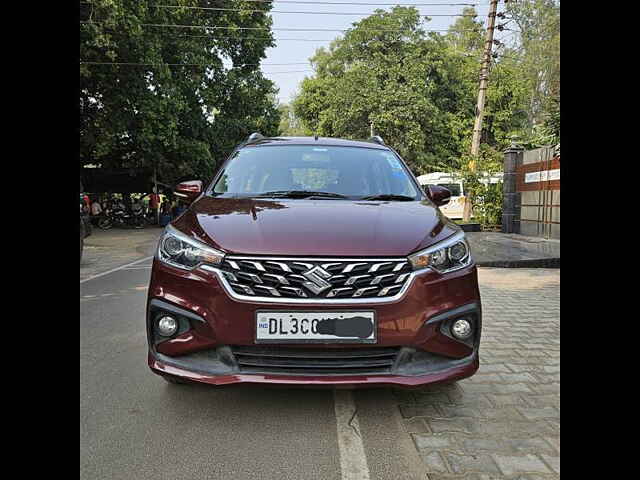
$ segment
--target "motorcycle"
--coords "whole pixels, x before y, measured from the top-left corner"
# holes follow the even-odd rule
[[[141,229],[145,227],[147,223],[147,220],[142,206],[133,209],[130,219],[130,223],[137,229]]]
[[[114,226],[122,228],[132,227],[137,229],[141,229],[145,227],[146,222],[144,214],[141,208],[139,209],[135,209],[130,212],[124,209],[116,207],[112,209],[110,208],[106,209],[103,216],[98,221],[98,227],[104,230],[108,230]]]

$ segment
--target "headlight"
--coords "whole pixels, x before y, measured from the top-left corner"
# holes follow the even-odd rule
[[[470,249],[463,232],[459,232],[451,237],[435,245],[407,257],[415,270],[429,267],[441,273],[451,272],[462,268],[469,265],[471,261]]]
[[[175,267],[188,270],[192,270],[201,264],[220,264],[224,257],[224,253],[208,246],[194,239],[190,238],[169,225],[168,225],[164,233],[159,242],[157,253],[158,259],[165,263]]]

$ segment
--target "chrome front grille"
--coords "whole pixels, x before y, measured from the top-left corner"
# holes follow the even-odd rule
[[[232,256],[226,257],[220,269],[230,287],[235,293],[246,296],[263,297],[282,299],[325,299],[378,298],[391,297],[399,293],[411,276],[411,267],[406,259],[306,259],[241,257]]]

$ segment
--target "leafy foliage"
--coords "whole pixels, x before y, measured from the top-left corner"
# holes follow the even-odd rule
[[[263,13],[204,11],[188,7],[217,5],[216,0],[176,0],[170,3],[185,8],[158,8],[167,2],[126,0],[94,0],[89,4],[80,2],[82,24],[80,30],[80,57],[82,62],[114,62],[128,65],[80,64],[80,165],[99,164],[105,167],[157,167],[159,175],[166,183],[185,177],[207,178],[215,165],[240,141],[253,131],[259,130],[267,135],[276,135],[280,114],[275,107],[276,89],[271,81],[263,77],[257,65],[265,55],[265,48],[274,45],[270,31],[271,19]],[[197,29],[153,27],[157,24],[253,27],[268,28],[262,33],[247,40],[244,30]],[[255,10],[255,3],[236,1],[237,6]]]
[[[473,8],[466,8],[445,35],[424,32],[417,10],[409,7],[395,7],[389,12],[379,11],[357,23],[343,37],[336,40],[326,49],[318,49],[312,60],[316,75],[302,82],[299,94],[293,103],[295,113],[310,130],[321,135],[360,138],[368,138],[370,126],[404,157],[416,174],[442,170],[462,175],[477,217],[486,225],[499,223],[502,208],[501,185],[482,183],[481,176],[502,170],[502,153],[515,135],[535,146],[559,141],[559,8],[556,0],[533,0],[529,2],[508,2],[506,12],[519,31],[514,47],[502,46],[490,66],[490,78],[485,106],[480,155],[476,159],[469,156],[485,31]]]
[[[535,143],[541,131],[535,129],[544,123],[548,129],[542,133],[552,137],[550,141],[559,140],[559,102],[560,80],[560,11],[559,0],[530,0],[526,2],[509,2],[505,4],[506,16],[514,21],[517,38],[517,54],[521,77],[526,86],[527,104],[527,117],[526,128],[522,134],[524,142]],[[549,117],[558,119],[553,127],[549,122],[554,123]],[[549,143],[542,143],[534,146],[540,146]]]
[[[353,138],[368,138],[371,127],[401,154],[417,174],[460,165],[461,156],[468,151],[474,118],[480,59],[484,30],[481,23],[470,16],[461,17],[445,35],[424,32],[418,10],[408,7],[395,7],[389,12],[379,10],[361,21],[327,48],[318,49],[311,60],[317,74],[303,81],[298,95],[293,103],[295,113],[309,130],[320,135]],[[524,88],[520,85],[515,62],[494,65],[492,77],[500,79],[489,87],[483,141],[498,150],[507,146],[509,133],[523,126],[524,115],[512,113],[524,109]],[[471,8],[463,12],[468,14],[476,12]]]
[[[483,184],[476,192],[474,212],[475,217],[483,227],[492,227],[499,226],[502,221],[502,205],[503,199],[502,182]]]
[[[549,135],[551,136],[551,144],[560,144],[560,95],[559,91],[550,100],[547,109],[546,108],[544,127]]]
[[[300,119],[295,114],[291,105],[287,104],[281,104],[277,107],[280,113],[279,136],[309,136],[313,133],[303,125]]]
[[[491,184],[488,179],[493,175],[503,170],[503,157],[502,153],[485,144],[481,146],[480,153],[476,158],[467,153],[461,157],[460,162],[456,170],[462,178],[465,188],[465,193],[472,203],[472,214],[483,226],[488,227],[500,224],[502,215],[502,182]],[[475,162],[475,169],[470,168]]]

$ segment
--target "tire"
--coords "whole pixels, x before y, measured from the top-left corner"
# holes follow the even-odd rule
[[[111,221],[107,218],[101,218],[98,222],[98,227],[102,229],[103,230],[107,230],[111,228],[113,226],[112,225]]]
[[[166,382],[170,384],[183,385],[187,385],[191,382],[189,382],[178,377],[170,376],[166,375],[162,375],[162,377]]]

